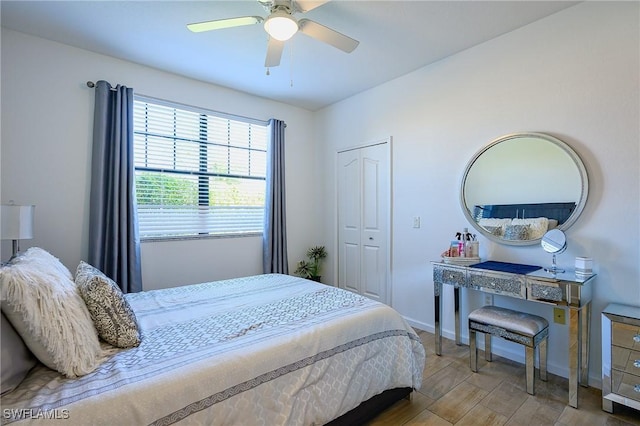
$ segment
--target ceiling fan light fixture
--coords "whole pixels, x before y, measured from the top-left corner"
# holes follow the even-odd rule
[[[264,26],[266,32],[273,38],[280,41],[285,41],[290,39],[298,30],[298,22],[289,14],[282,11],[276,11],[269,16],[265,21]]]

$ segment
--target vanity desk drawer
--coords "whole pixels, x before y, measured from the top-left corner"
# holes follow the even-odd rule
[[[485,270],[468,272],[468,287],[485,292],[493,293],[521,299],[526,299],[526,289],[524,279],[514,274],[503,274],[491,272]]]
[[[527,286],[527,299],[543,302],[558,303],[566,301],[565,292],[563,286],[557,283],[547,282],[527,279],[526,288]]]
[[[466,282],[467,274],[465,269],[458,267],[450,265],[434,265],[434,281],[442,284],[453,285],[457,287],[462,287],[466,286]]]

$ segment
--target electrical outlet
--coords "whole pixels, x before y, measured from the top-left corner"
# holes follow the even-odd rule
[[[493,296],[490,294],[486,294],[485,292],[484,297],[484,305],[492,305],[493,303]]]
[[[558,324],[566,324],[566,321],[565,310],[561,308],[554,308],[554,322]]]

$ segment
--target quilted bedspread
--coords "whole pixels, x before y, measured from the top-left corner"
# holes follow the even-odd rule
[[[142,344],[137,348],[117,350],[94,373],[75,379],[69,379],[43,366],[38,366],[16,390],[2,397],[2,424],[43,424],[53,420],[56,424],[153,425],[183,424],[214,425],[314,425],[326,423],[385,390],[400,387],[420,388],[425,355],[420,339],[400,315],[388,306],[347,291],[287,275],[269,274],[126,295],[142,329]]]

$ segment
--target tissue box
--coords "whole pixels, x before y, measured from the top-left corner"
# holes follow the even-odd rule
[[[592,258],[588,257],[576,257],[575,262],[575,272],[578,274],[593,274],[593,262]]]

